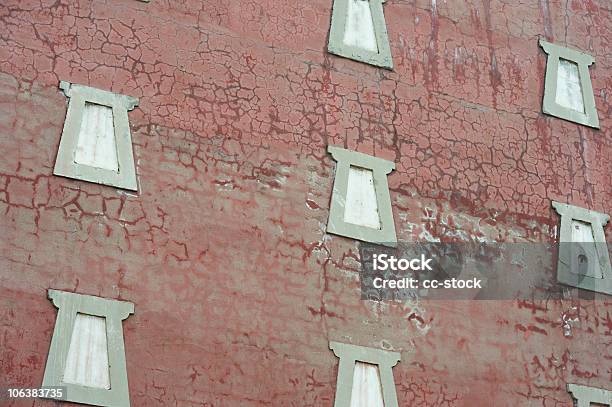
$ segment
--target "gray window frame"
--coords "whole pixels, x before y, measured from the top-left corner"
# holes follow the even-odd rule
[[[327,226],[326,231],[330,233],[367,242],[382,244],[393,247],[397,246],[397,241],[390,196],[387,180],[387,175],[395,169],[395,164],[390,161],[353,151],[337,146],[329,145],[327,151],[337,163]],[[344,216],[350,166],[360,167],[372,171],[381,227],[377,229],[350,223],[344,221]]]
[[[575,384],[567,384],[567,390],[577,402],[577,407],[591,407],[591,403],[595,403],[605,405],[612,406],[612,391],[593,387]]]
[[[331,25],[328,44],[328,51],[333,54],[361,62],[391,70],[393,69],[393,64],[389,41],[383,9],[383,5],[387,0],[362,0],[369,2],[375,32],[378,51],[377,53],[344,44],[343,40],[346,26],[346,17],[348,6],[348,0],[333,0]]]
[[[127,112],[133,110],[138,104],[138,99],[82,85],[61,81],[59,86],[69,101],[67,112],[53,174],[89,182],[101,184],[134,191],[138,190],[137,181],[128,116]],[[113,121],[119,168],[118,172],[76,163],[74,159],[86,101],[112,108],[113,114]]]
[[[609,215],[571,205],[553,201],[552,206],[561,217],[560,233],[559,238],[559,251],[557,269],[557,279],[560,283],[586,290],[612,295],[612,269],[603,227],[607,224],[610,218]],[[589,223],[592,228],[599,264],[604,278],[596,278],[571,272],[572,262],[572,254],[573,250],[578,243],[574,243],[571,238],[572,232],[571,228],[573,220]]]
[[[79,403],[107,407],[129,407],[130,405],[122,321],[134,312],[134,304],[130,302],[114,300],[62,291],[49,289],[48,297],[58,309],[58,312],[45,369],[42,386],[61,386],[67,388],[62,400]],[[75,321],[78,313],[82,313],[105,318],[106,324],[110,383],[111,389],[102,389],[63,382],[63,375]]]
[[[589,66],[595,62],[594,58],[590,55],[573,49],[550,43],[540,39],[539,44],[547,55],[546,71],[543,104],[543,113],[576,123],[599,129],[599,121],[589,71]],[[576,63],[578,68],[583,100],[584,113],[567,108],[556,103],[556,96],[558,80],[558,68],[560,59],[564,59]]]
[[[340,360],[339,361],[334,407],[350,407],[353,384],[353,378],[356,362],[363,362],[371,364],[378,365],[384,405],[386,407],[398,407],[397,395],[393,375],[392,369],[401,359],[401,353],[337,342],[330,341],[329,347]]]

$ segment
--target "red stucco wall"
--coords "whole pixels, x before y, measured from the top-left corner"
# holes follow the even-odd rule
[[[395,66],[393,73],[326,53],[332,0],[230,1],[160,0],[48,1],[4,0],[0,10],[0,386],[40,387],[56,313],[45,292],[51,288],[132,301],[137,312],[123,323],[132,406],[332,406],[338,360],[328,348],[329,340],[396,349],[403,357],[394,372],[400,406],[572,406],[566,382],[612,389],[612,298],[598,294],[595,301],[425,301],[418,303],[377,303],[360,301],[356,241],[325,234],[335,164],[325,146],[335,144],[395,161],[398,169],[388,177],[398,238],[407,242],[436,238],[448,241],[555,241],[559,223],[551,199],[612,214],[612,148],[610,88],[612,6],[606,1],[387,0],[385,12]],[[68,102],[57,86],[60,79],[138,97],[141,105],[129,114],[140,190],[137,194],[51,175]],[[546,55],[538,46],[538,37],[586,51],[597,59],[590,71],[602,130],[588,128],[541,114]],[[7,405],[51,406],[54,402],[38,400]]]

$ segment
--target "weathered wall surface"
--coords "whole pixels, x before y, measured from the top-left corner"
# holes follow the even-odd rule
[[[200,1],[190,0],[22,1],[4,0],[0,12],[0,386],[40,386],[57,309],[45,298],[48,287],[135,302],[136,313],[123,323],[132,406],[331,406],[338,363],[327,344],[331,340],[398,350],[403,359],[394,369],[400,406],[572,406],[565,384],[571,382],[611,389],[612,374],[612,298],[598,295],[595,301],[540,301],[377,303],[360,301],[356,241],[325,234],[335,164],[325,148],[333,143],[395,161],[398,169],[388,177],[399,240],[490,241],[555,241],[560,220],[551,207],[551,199],[612,214],[612,145],[610,112],[612,11],[608,1],[411,1],[389,0],[384,7],[396,70],[390,72],[325,53],[332,1]],[[58,88],[59,79],[138,97],[141,105],[129,114],[140,189],[137,195],[51,175],[68,102]],[[602,130],[594,130],[541,114],[546,56],[538,46],[538,36],[591,53],[597,59],[590,71]],[[56,405],[39,399],[22,405]]]

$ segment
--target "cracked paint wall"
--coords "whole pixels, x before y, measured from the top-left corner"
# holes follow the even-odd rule
[[[390,72],[326,53],[332,0],[238,1],[152,0],[150,4],[131,0],[5,0],[0,10],[0,386],[39,387],[57,312],[45,295],[50,288],[131,301],[137,311],[123,323],[131,400],[133,406],[331,406],[334,394],[338,360],[327,347],[330,340],[399,351],[403,360],[393,369],[400,406],[572,406],[566,382],[611,389],[612,299],[596,294],[595,300],[383,303],[360,301],[357,242],[325,233],[335,165],[325,148],[331,143],[394,161],[398,169],[388,177],[398,240],[554,242],[560,221],[551,206],[551,199],[612,214],[612,153],[610,88],[612,7],[604,0],[455,1],[387,0],[385,13],[395,68]],[[129,114],[139,185],[137,194],[51,175],[68,102],[57,86],[61,79],[140,98],[140,106]],[[584,127],[541,114],[546,56],[538,46],[538,37],[589,52],[597,60],[590,70],[602,130]],[[51,406],[54,402],[37,400],[9,405]]]

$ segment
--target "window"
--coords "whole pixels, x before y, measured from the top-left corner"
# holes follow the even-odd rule
[[[137,191],[137,184],[129,125],[127,112],[137,106],[138,100],[134,98],[80,85],[72,84],[62,81],[59,86],[70,100],[53,174],[72,178]]]
[[[603,228],[609,220],[608,215],[582,208],[553,201],[552,205],[561,217],[559,252],[557,270],[557,278],[559,282],[579,288],[612,295],[612,270]]]
[[[563,119],[599,129],[599,122],[589,72],[589,67],[594,61],[592,56],[575,50],[540,40],[540,45],[548,55],[547,62],[543,106],[543,112]]]
[[[400,353],[335,342],[330,342],[329,347],[340,360],[339,364],[334,407],[398,407],[397,398],[393,376],[392,369],[400,360]]]
[[[122,321],[134,312],[134,305],[129,302],[119,301],[55,290],[48,290],[48,296],[58,309],[58,313],[44,375],[43,386],[66,386],[65,401],[101,406],[130,406],[122,325]]]
[[[387,175],[395,168],[395,164],[386,160],[334,146],[328,146],[328,151],[337,163],[327,230],[330,233],[369,242],[395,246],[397,242],[389,193],[387,181]]]
[[[612,391],[585,386],[574,384],[568,384],[567,387],[568,391],[577,402],[576,407],[591,407],[591,403],[594,403],[606,406],[612,406]]]
[[[110,389],[110,383],[108,363],[108,350],[106,332],[106,319],[102,317],[89,315],[82,313],[77,313],[75,319],[67,355],[63,381],[66,383],[78,384],[84,386],[106,389]]]
[[[334,0],[330,33],[328,47],[329,52],[341,56],[392,70],[393,66],[383,9],[383,3],[387,0]]]

